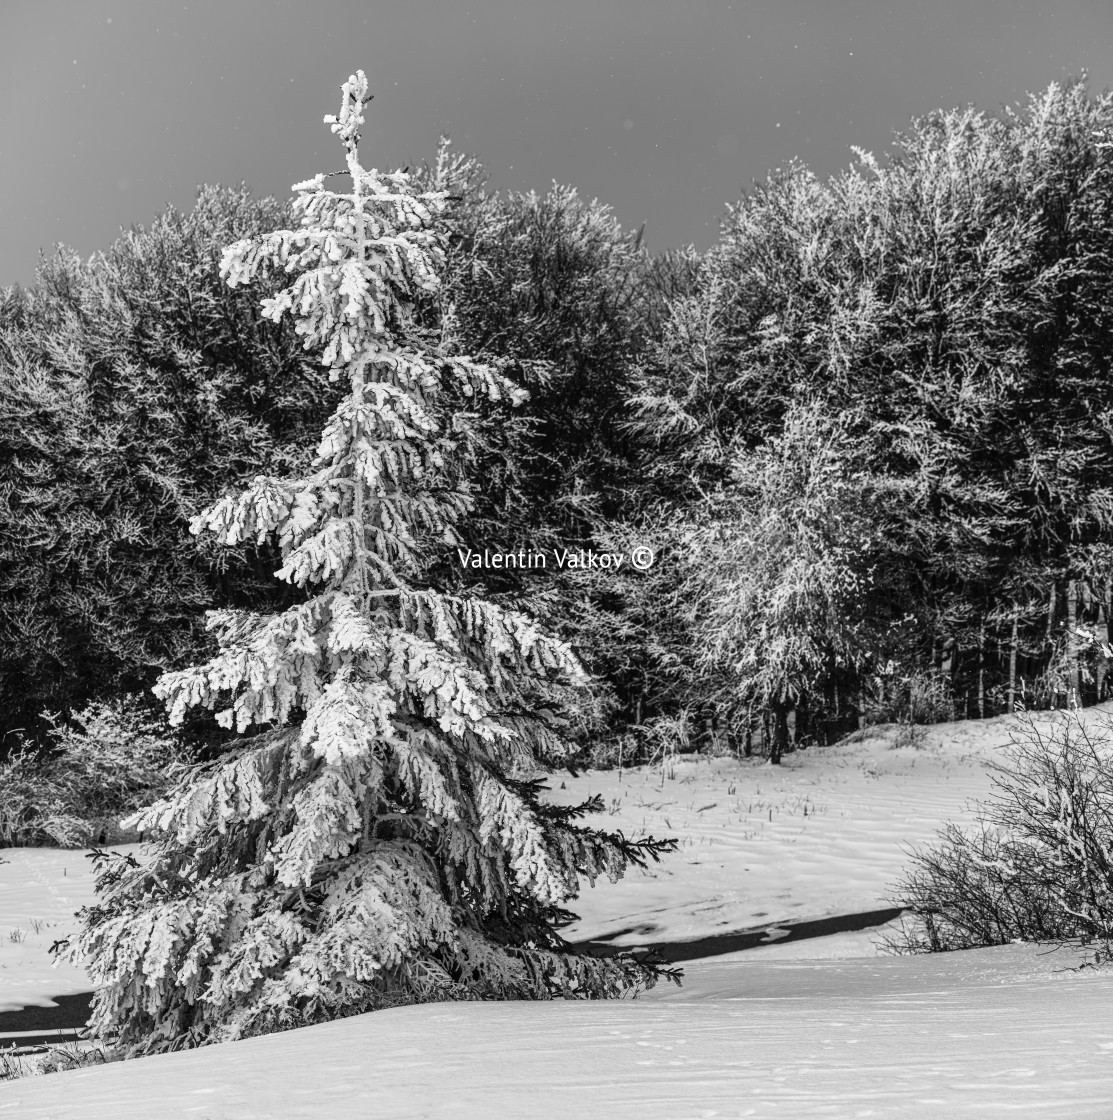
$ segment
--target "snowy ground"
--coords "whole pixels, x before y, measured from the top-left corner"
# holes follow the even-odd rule
[[[95,901],[92,864],[84,852],[40,848],[0,849],[0,929],[0,1012],[31,1006],[51,1006],[51,996],[77,994],[91,990],[92,983],[83,971],[66,963],[54,968],[49,949],[55,940],[70,936],[76,930],[75,911]],[[114,849],[124,851],[136,849],[138,844]]]
[[[0,1120],[137,1120],[152,1117],[243,1120],[258,1117],[583,1117],[682,1120],[691,1117],[1113,1117],[1113,972],[1070,969],[1078,955],[1023,945],[918,958],[877,956],[871,932],[776,944],[778,923],[881,908],[904,862],[906,846],[927,842],[943,820],[972,820],[967,801],[990,790],[984,760],[1001,754],[1010,721],[999,719],[931,727],[922,746],[894,748],[885,736],[789,756],[780,771],[757,762],[686,760],[670,770],[603,772],[556,780],[553,799],[572,800],[597,792],[605,799],[604,827],[682,837],[681,849],[649,873],[591,889],[574,905],[583,918],[570,935],[632,946],[758,927],[769,929],[769,946],[685,965],[684,988],[662,986],[638,999],[609,1003],[442,1004],[398,1009],[261,1039],[0,1084]],[[79,853],[5,850],[0,868],[0,1010],[89,988],[80,972],[51,971],[45,949],[72,923],[67,914],[92,898],[89,867]],[[34,932],[31,919],[55,924]]]
[[[671,766],[594,772],[577,778],[556,779],[551,798],[564,804],[598,793],[607,808],[595,821],[608,830],[679,838],[679,851],[641,874],[586,890],[572,907],[582,918],[566,935],[572,940],[607,939],[626,948],[655,941],[675,941],[780,922],[882,909],[889,904],[890,888],[906,862],[908,847],[929,842],[942,821],[971,822],[970,802],[991,790],[984,759],[997,755],[1008,738],[1004,719],[932,727],[921,746],[894,747],[884,730],[863,741],[787,754],[780,768],[759,760],[687,758]]]

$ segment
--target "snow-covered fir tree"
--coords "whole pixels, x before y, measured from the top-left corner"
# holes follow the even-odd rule
[[[246,284],[268,265],[298,276],[262,309],[275,322],[288,313],[333,380],[349,378],[351,389],[328,422],[307,478],[257,478],[243,493],[226,497],[193,519],[192,532],[212,531],[226,545],[276,536],[284,561],[276,576],[304,589],[302,602],[281,613],[209,612],[220,651],[206,664],[163,675],[154,690],[178,723],[189,707],[219,708],[215,719],[238,734],[221,758],[192,769],[167,797],[125,822],[151,836],[142,859],[102,855],[96,905],[83,911],[83,929],[68,953],[90,970],[97,987],[90,1027],[126,1056],[224,1041],[407,1002],[448,999],[606,997],[653,984],[664,971],[626,956],[605,960],[576,954],[558,933],[583,880],[618,876],[672,846],[672,841],[630,841],[577,823],[597,802],[567,810],[542,803],[543,777],[569,750],[561,736],[570,692],[586,679],[571,649],[525,615],[478,599],[442,595],[421,581],[428,559],[454,542],[453,525],[470,507],[462,450],[467,418],[448,407],[448,386],[514,402],[521,394],[497,369],[453,354],[448,339],[417,346],[410,316],[416,290],[435,291],[445,246],[435,221],[449,203],[447,190],[417,193],[407,174],[364,170],[357,157],[367,86],[362,70],[344,83],[340,115],[324,117],[345,145],[351,194],[326,190],[324,174],[294,186],[302,227],[229,246],[220,271],[230,285]]]

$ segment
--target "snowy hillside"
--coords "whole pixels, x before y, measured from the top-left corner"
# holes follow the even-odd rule
[[[888,905],[888,888],[900,874],[908,846],[927,843],[943,820],[973,821],[969,803],[991,789],[984,761],[998,754],[1008,739],[1005,718],[932,727],[920,747],[891,745],[897,729],[876,729],[861,741],[788,754],[780,768],[760,760],[685,758],[671,766],[594,772],[575,779],[557,778],[551,799],[566,803],[599,793],[607,808],[601,819],[605,827],[635,834],[678,837],[678,852],[646,873],[586,890],[572,907],[582,919],[567,935],[575,941],[605,937],[622,946],[693,938],[770,923],[876,910]]]
[[[1067,962],[1024,945],[947,956],[819,963],[801,962],[706,963],[692,969],[685,989],[618,1003],[527,1003],[426,1005],[370,1015],[259,1039],[6,1084],[0,1088],[0,1117],[39,1120],[148,1120],[154,1117],[236,1120],[354,1117],[595,1118],[602,1120],[685,1120],[698,1117],[984,1117],[999,1114],[1076,1120],[1113,1115],[1113,1086],[1108,1069],[1113,1050],[1113,985],[1108,976],[1051,974]]]
[[[229,1045],[0,1084],[0,1118],[118,1120],[158,1117],[234,1118],[347,1116],[684,1118],[693,1117],[911,1117],[1012,1115],[1073,1118],[1113,1116],[1113,973],[1092,969],[1071,972],[1077,953],[1025,945],[916,958],[876,955],[874,931],[776,945],[778,923],[884,907],[909,845],[927,842],[943,820],[971,821],[968,802],[990,789],[983,762],[1006,745],[1008,719],[932,727],[921,746],[894,748],[886,734],[789,756],[780,771],[755,761],[687,760],[664,772],[643,768],[554,779],[553,798],[568,802],[598,791],[607,805],[603,827],[680,837],[680,850],[647,874],[588,890],[575,905],[583,917],[570,936],[633,945],[710,936],[730,930],[768,927],[769,946],[686,964],[684,987],[662,986],[632,1002],[439,1004],[398,1009]],[[8,849],[0,866],[0,999],[5,1007],[83,990],[81,974],[52,972],[44,950],[65,926],[66,909],[92,898],[81,854]],[[31,917],[60,923],[13,944],[9,927],[28,929]],[[1113,709],[1110,704],[1086,712],[1087,721]]]

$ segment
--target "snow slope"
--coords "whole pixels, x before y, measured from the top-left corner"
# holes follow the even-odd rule
[[[1000,759],[1009,739],[1008,717],[925,727],[921,745],[894,747],[897,727],[874,728],[863,740],[788,754],[779,768],[759,760],[685,758],[666,768],[602,771],[556,781],[550,799],[564,804],[598,793],[607,808],[593,823],[629,835],[675,836],[680,842],[677,853],[639,875],[588,889],[571,906],[582,918],[566,935],[576,941],[604,937],[621,946],[685,939],[781,922],[876,910],[892,905],[890,888],[900,876],[910,847],[929,843],[942,822],[973,823],[972,801],[991,792],[985,760]],[[1113,704],[1085,712],[1087,720],[1099,719]]]
[[[686,987],[622,1002],[443,1004],[401,1008],[259,1039],[0,1084],[0,1117],[23,1120],[259,1120],[349,1117],[436,1118],[598,1118],[602,1120],[685,1120],[698,1117],[767,1117],[978,1118],[1000,1115],[1078,1120],[1113,1116],[1113,977],[1090,973],[1053,975],[1068,962],[1025,945],[943,956],[818,962],[702,963],[690,969]]]
[[[684,1120],[689,1117],[1113,1117],[1113,971],[1070,968],[1078,954],[1023,945],[917,958],[877,956],[869,932],[765,947],[685,965],[684,988],[662,986],[636,1000],[590,1003],[440,1004],[397,1009],[256,1040],[0,1084],[0,1120],[284,1117],[582,1117]],[[552,797],[567,802],[598,791],[606,801],[605,827],[684,838],[679,851],[649,873],[587,891],[573,906],[583,915],[572,937],[607,937],[629,946],[764,925],[775,939],[777,922],[880,908],[904,863],[906,845],[927,842],[944,819],[971,820],[968,801],[990,789],[984,763],[1008,742],[1008,719],[932,727],[923,745],[895,749],[883,730],[863,741],[790,755],[781,771],[753,761],[685,760],[669,771],[599,772],[556,781]],[[91,900],[88,868],[74,876],[79,853],[0,851],[0,923],[36,915],[64,921],[67,906]],[[43,959],[54,930],[13,945],[0,924],[0,1000],[21,1000],[88,988],[83,977],[52,972]],[[1089,722],[1113,710],[1109,704],[1084,713]]]

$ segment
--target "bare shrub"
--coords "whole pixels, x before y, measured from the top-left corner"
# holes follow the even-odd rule
[[[890,662],[884,669],[869,680],[865,693],[866,704],[864,713],[867,725],[875,730],[877,725],[896,725],[892,746],[920,746],[926,735],[926,726],[952,720],[954,716],[952,692],[948,675],[936,669],[913,668],[906,674],[901,673],[899,667]]]
[[[1100,729],[1089,728],[1076,711],[1070,711],[1045,734],[1026,713],[1020,713],[1006,762],[992,764],[994,791],[979,807],[979,827],[968,832],[948,824],[935,846],[914,852],[911,866],[896,889],[896,901],[913,912],[886,944],[894,952],[931,952],[1002,944],[1013,940],[1040,941],[1078,940],[1096,947],[1097,960],[1113,960],[1113,722],[1106,719]]]
[[[106,1064],[121,1060],[120,1055],[111,1046],[83,1041],[62,1044],[23,1048],[13,1047],[5,1051],[0,1050],[0,1082],[44,1075],[55,1072]]]

